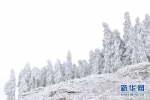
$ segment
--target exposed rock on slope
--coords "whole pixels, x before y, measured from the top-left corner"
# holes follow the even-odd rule
[[[38,89],[36,89],[37,92],[35,92],[35,90],[28,93],[24,94],[20,100],[150,100],[150,63],[144,63],[142,64],[135,65],[129,66],[127,66],[117,71],[116,73],[112,74],[91,75],[84,78],[71,80],[67,82],[64,82],[47,87]],[[128,85],[139,85],[144,84],[145,89],[143,93],[144,93],[144,96],[121,96],[122,92],[121,91],[120,86],[125,84]],[[136,90],[134,93],[137,92]]]

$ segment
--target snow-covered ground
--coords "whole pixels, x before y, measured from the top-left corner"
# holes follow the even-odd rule
[[[27,93],[21,95],[23,97],[18,100],[150,100],[150,63],[144,63],[142,64],[127,66],[123,68],[118,70],[116,73],[112,74],[91,75],[80,79],[76,79],[68,81],[69,82],[64,82],[50,86],[43,88],[38,88],[31,91]],[[121,96],[122,93],[125,93],[121,91],[121,85],[125,85],[123,84],[130,85],[139,85],[143,84],[145,88],[144,92],[140,92],[141,94],[142,93],[145,95],[143,96]],[[130,90],[130,93],[140,93],[138,91],[131,92]]]

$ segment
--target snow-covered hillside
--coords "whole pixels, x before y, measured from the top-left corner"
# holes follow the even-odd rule
[[[18,77],[18,85],[17,83],[18,91],[18,98],[21,98],[22,95],[24,99],[30,96],[35,95],[34,97],[42,98],[46,98],[46,100],[51,99],[63,98],[64,99],[82,98],[89,99],[102,99],[102,98],[111,100],[113,98],[117,96],[118,99],[125,98],[121,95],[145,95],[140,91],[144,91],[144,85],[147,90],[147,78],[150,72],[144,72],[149,69],[145,69],[145,66],[149,66],[149,64],[144,64],[146,62],[150,62],[150,17],[147,13],[142,23],[138,17],[134,26],[132,25],[129,12],[126,12],[124,15],[125,22],[123,23],[124,27],[124,34],[122,39],[118,30],[111,31],[108,24],[104,22],[102,25],[104,28],[104,34],[103,45],[102,49],[95,48],[95,51],[90,50],[89,55],[89,61],[83,60],[78,59],[78,65],[72,62],[72,56],[69,50],[67,54],[66,61],[61,62],[58,58],[56,62],[53,67],[50,60],[47,61],[47,65],[42,67],[42,70],[36,67],[32,68],[28,62],[21,71]],[[5,85],[4,90],[8,100],[13,100],[16,98],[15,95],[16,84],[15,71],[14,73],[14,77],[10,77],[10,79]],[[127,86],[130,89],[127,92]],[[138,91],[134,91],[136,87]],[[149,93],[146,92],[145,96]],[[43,89],[39,87],[44,87]],[[122,93],[123,89],[125,91]],[[144,98],[140,96],[139,98]],[[37,89],[40,88],[40,90]],[[39,93],[37,94],[34,93]]]
[[[78,79],[74,79],[67,82],[61,82],[61,83],[45,87],[46,88],[38,88],[26,93],[22,94],[22,98],[19,99],[22,100],[150,100],[150,63],[142,63],[140,64],[127,66],[119,70],[113,74],[95,74],[82,78]],[[134,85],[132,84],[139,85],[143,84],[145,88],[144,92],[141,92],[145,95],[143,96],[121,96],[122,92],[121,89],[121,85],[124,85],[122,84],[130,85]]]

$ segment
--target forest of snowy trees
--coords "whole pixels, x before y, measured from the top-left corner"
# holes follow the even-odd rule
[[[123,24],[124,26],[124,34],[122,39],[120,36],[120,34],[118,30],[114,30],[114,31],[110,30],[110,29],[107,23],[101,23],[104,28],[104,32],[103,47],[101,50],[97,48],[93,52],[92,49],[89,53],[89,61],[83,60],[78,60],[79,66],[73,63],[72,62],[71,52],[69,51],[68,51],[66,59],[67,60],[62,63],[58,58],[56,62],[53,67],[52,64],[50,60],[47,61],[47,65],[41,69],[39,69],[35,67],[31,69],[31,67],[29,63],[27,63],[23,69],[21,71],[18,77],[18,81],[17,85],[18,89],[18,98],[23,95],[21,94],[27,92],[28,92],[32,89],[34,89],[40,87],[44,87],[62,82],[68,81],[68,80],[76,78],[80,78],[93,74],[98,74],[113,73],[117,71],[118,69],[123,67],[127,65],[133,65],[138,63],[149,62],[150,62],[150,17],[147,13],[143,22],[141,22],[139,18],[136,18],[134,27],[131,22],[129,12],[127,12],[123,15],[125,20]],[[16,84],[15,74],[14,70],[11,70],[11,75],[9,81],[5,84],[4,91],[7,96],[7,100],[15,100],[15,96]]]

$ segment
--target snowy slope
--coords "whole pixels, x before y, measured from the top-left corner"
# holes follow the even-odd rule
[[[22,100],[150,100],[150,63],[143,63],[145,64],[140,64],[133,66],[127,66],[117,71],[116,73],[112,74],[91,75],[80,79],[76,79],[68,81],[69,82],[64,82],[50,86],[48,87],[35,89],[31,91],[28,93],[23,94],[22,98],[19,99]],[[145,96],[121,96],[121,93],[120,86],[124,84],[128,85],[137,84],[135,85],[144,84],[145,86],[145,90],[144,92]]]

